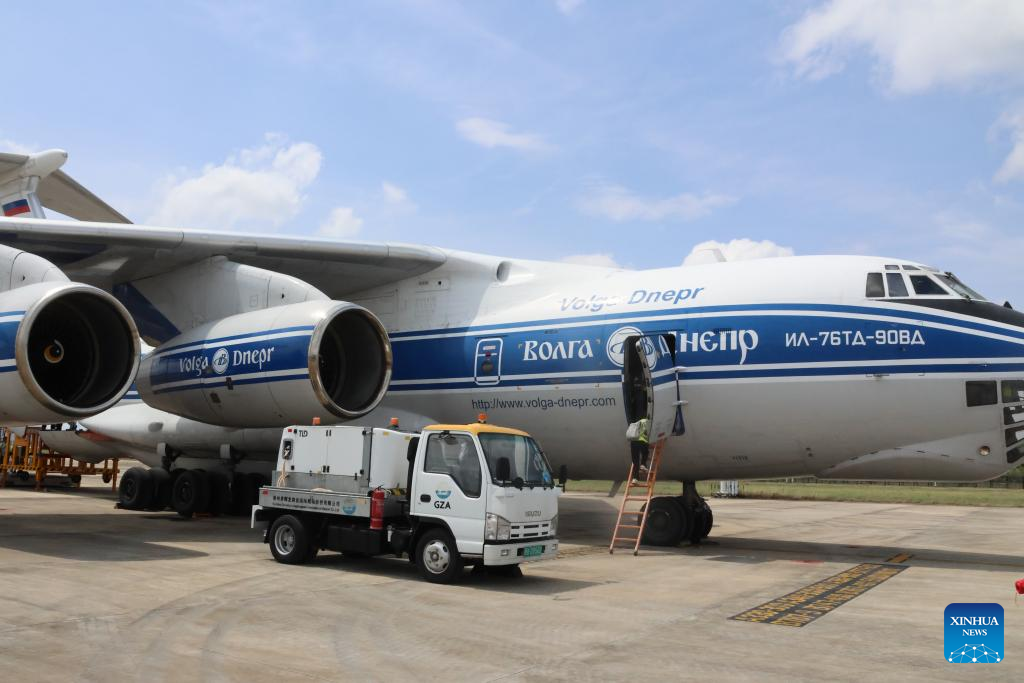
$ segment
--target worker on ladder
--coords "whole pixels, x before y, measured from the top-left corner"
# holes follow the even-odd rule
[[[633,476],[632,483],[637,483],[638,475],[643,474],[646,480],[648,471],[650,421],[646,416],[628,425],[626,436],[630,443]]]

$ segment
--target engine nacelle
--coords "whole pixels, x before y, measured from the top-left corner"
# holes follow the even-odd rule
[[[56,270],[53,278],[0,293],[0,422],[9,425],[36,424],[88,417],[115,405],[130,388],[139,364],[139,343],[137,331],[130,315],[113,296],[89,285],[69,282]],[[35,259],[49,265],[41,259],[25,253],[25,263]]]
[[[353,303],[325,300],[286,305],[230,316],[188,331],[163,344],[142,360],[137,382],[140,395],[149,406],[211,424],[235,427],[275,427],[304,422],[319,416],[326,423],[347,421],[365,415],[379,404],[387,390],[391,377],[392,357],[390,343],[384,326],[371,312]]]

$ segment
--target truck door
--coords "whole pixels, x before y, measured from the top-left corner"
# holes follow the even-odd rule
[[[482,553],[486,502],[483,496],[483,468],[478,445],[469,432],[428,432],[422,460],[416,469],[413,485],[411,509],[414,515],[442,519],[447,523],[455,538],[458,549],[463,553]]]
[[[661,438],[682,435],[685,430],[679,381],[679,369],[676,363],[676,339],[673,333],[628,337],[624,345],[623,370],[623,395],[627,425],[646,416],[651,422],[650,439],[652,443]]]

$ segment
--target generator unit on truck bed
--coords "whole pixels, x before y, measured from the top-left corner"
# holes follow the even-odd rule
[[[273,485],[261,488],[259,502],[252,511],[252,525],[267,524],[264,537],[277,561],[296,565],[312,560],[321,548],[354,555],[408,555],[426,580],[449,583],[459,576],[467,563],[516,574],[521,563],[554,558],[557,553],[557,504],[561,489],[556,486],[545,456],[535,441],[525,432],[480,422],[464,425],[433,425],[418,433],[352,426],[294,426],[284,429]]]

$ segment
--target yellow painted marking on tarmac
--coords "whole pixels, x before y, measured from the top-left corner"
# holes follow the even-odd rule
[[[884,561],[887,563],[903,563],[912,558],[913,556],[912,554],[904,553],[900,553]]]
[[[820,581],[731,617],[732,620],[774,624],[795,627],[802,627],[862,594],[908,568],[904,566],[895,566],[865,562]]]

